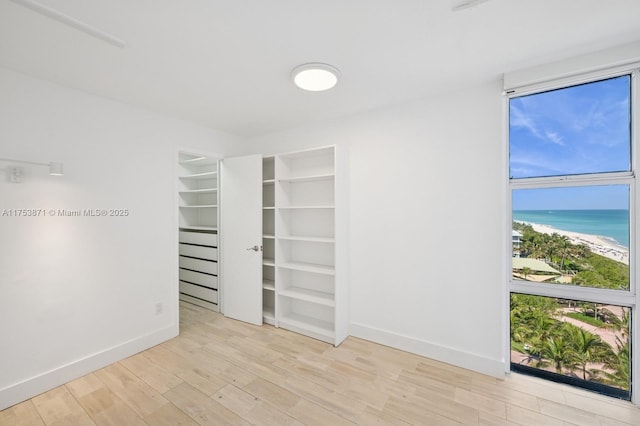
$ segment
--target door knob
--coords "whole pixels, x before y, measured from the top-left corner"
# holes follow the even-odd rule
[[[245,249],[248,250],[252,250],[257,252],[262,250],[262,246],[254,245],[255,246]]]

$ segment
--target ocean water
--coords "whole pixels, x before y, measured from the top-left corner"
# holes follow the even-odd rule
[[[541,224],[550,226],[560,230],[576,232],[586,234],[602,236],[613,240],[618,244],[628,248],[629,246],[629,210],[603,210],[515,210],[512,212],[513,220]]]

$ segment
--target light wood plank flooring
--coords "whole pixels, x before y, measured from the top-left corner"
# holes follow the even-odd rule
[[[355,338],[349,338],[337,348],[303,336],[269,326],[257,327],[232,320],[193,305],[182,303],[181,308],[181,335],[176,338],[0,412],[0,425],[244,425],[372,425],[379,424],[402,425],[640,425],[640,410],[626,402],[516,374],[500,380]]]

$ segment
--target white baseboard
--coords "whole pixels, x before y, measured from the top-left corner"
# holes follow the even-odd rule
[[[451,348],[384,330],[356,323],[351,323],[350,328],[350,335],[384,345],[446,363],[501,379],[505,377],[505,364],[503,361],[487,358],[476,354],[465,352]]]
[[[0,389],[0,410],[4,409],[31,398],[56,387],[130,356],[168,340],[178,335],[178,325],[172,325],[151,333],[128,341],[113,347],[48,371],[23,381]]]

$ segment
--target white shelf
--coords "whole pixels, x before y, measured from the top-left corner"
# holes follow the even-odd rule
[[[304,149],[297,151],[287,153],[278,155],[278,157],[288,160],[305,158],[322,156],[325,157],[333,156],[334,150],[334,146],[326,146],[324,147],[314,148],[308,149]]]
[[[183,208],[217,208],[218,206],[219,205],[211,204],[209,205],[181,205],[178,207]]]
[[[263,281],[263,322],[271,324],[336,345],[345,339],[348,322],[342,301],[346,290],[342,284],[342,260],[335,257],[337,240],[341,240],[336,216],[336,204],[342,206],[344,202],[336,185],[337,176],[336,147],[328,146],[263,158],[262,179],[262,215],[264,252],[262,252],[265,277]]]
[[[206,231],[217,231],[218,229],[217,227],[211,226],[207,226],[189,225],[186,225],[178,227],[183,230]]]
[[[204,172],[187,175],[179,176],[180,179],[193,179],[212,178],[216,176],[217,176],[217,171],[211,171],[207,172]]]
[[[294,236],[280,235],[276,238],[281,240],[298,241],[310,242],[329,243],[335,243],[335,238],[329,237],[323,237],[301,236]]]
[[[208,158],[204,156],[199,156],[185,160],[179,161],[179,164],[187,165],[197,163],[201,163]]]
[[[184,159],[179,161],[178,163],[185,166],[197,167],[210,166],[217,164],[218,160],[216,158],[204,156],[187,154],[193,158]]]
[[[263,265],[266,266],[275,266],[275,260],[271,258],[263,258]]]
[[[329,275],[334,275],[335,271],[334,267],[325,265],[314,264],[310,263],[298,262],[283,262],[276,265],[278,267],[295,270],[315,273]]]
[[[263,229],[264,250],[262,254],[263,258],[263,265],[271,267],[275,267],[275,230],[275,181],[274,177],[275,157],[264,157],[262,163],[262,177]],[[267,279],[263,277],[263,289],[265,292],[263,296],[263,322],[275,326],[277,323],[275,314],[276,296],[276,288],[274,279],[275,273],[274,269],[266,268]]]
[[[281,209],[335,209],[335,205],[304,205],[306,206],[301,205],[297,205],[295,206],[279,206],[276,208]]]
[[[333,307],[335,306],[335,302],[333,294],[310,290],[300,288],[292,287],[281,291],[278,293],[282,296],[305,301],[326,306]]]
[[[276,324],[280,327],[337,345],[346,337],[348,318],[342,301],[345,293],[342,272],[342,259],[336,258],[337,242],[342,240],[342,222],[338,222],[336,205],[344,206],[343,189],[337,183],[338,173],[336,147],[329,146],[276,155],[274,163],[275,239],[276,283],[275,288]],[[263,192],[270,195],[270,186]],[[264,201],[271,206],[271,198]],[[264,209],[265,218],[269,210]],[[344,170],[342,162],[339,170]]]
[[[334,326],[332,323],[315,318],[298,314],[290,313],[283,316],[279,319],[280,326],[286,326],[288,325],[293,328],[303,331],[307,331],[319,338],[323,338],[332,341],[334,337]]]
[[[179,264],[185,267],[180,270],[185,283],[180,284],[181,299],[191,302],[215,311],[219,311],[217,290],[214,297],[210,292],[203,298],[203,286],[213,288],[217,287],[218,261],[218,181],[217,158],[185,152],[179,152],[178,161],[177,191],[180,235],[180,252],[182,256]]]
[[[190,194],[206,194],[215,193],[217,192],[217,188],[204,188],[202,189],[182,190],[179,191],[179,193]]]
[[[273,325],[275,324],[275,312],[273,307],[265,306],[263,308],[263,322]]]
[[[329,174],[320,174],[316,175],[300,176],[284,178],[278,179],[279,182],[288,182],[292,183],[301,182],[309,182],[318,181],[331,180],[335,178],[334,172]]]
[[[275,291],[275,281],[266,279],[264,279],[263,282],[263,289],[273,291]]]

